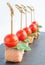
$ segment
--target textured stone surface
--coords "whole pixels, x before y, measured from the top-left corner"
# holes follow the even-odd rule
[[[6,63],[4,57],[4,45],[2,45],[4,44],[0,45],[0,65],[45,65],[45,32],[44,32],[40,34],[39,38],[35,40],[33,44],[31,46],[32,50],[29,52],[25,52],[23,59],[24,60],[20,63],[8,63],[10,62]]]

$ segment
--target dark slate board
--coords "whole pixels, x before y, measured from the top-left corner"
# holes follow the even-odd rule
[[[24,60],[20,63],[11,63],[7,62],[9,63],[5,62],[4,55],[4,44],[1,44],[0,47],[0,65],[45,65],[45,32],[41,32],[41,33],[38,39],[34,41],[34,42],[31,46],[32,50],[29,52],[25,52],[23,59]]]

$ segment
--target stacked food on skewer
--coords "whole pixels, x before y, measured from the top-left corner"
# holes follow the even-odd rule
[[[27,23],[27,12],[29,12],[24,5],[21,5],[25,12],[25,21],[26,27],[22,30],[26,31],[27,35],[28,40],[29,38],[29,43],[27,44],[31,43],[29,44],[33,43],[34,36],[33,38],[32,34],[32,31],[31,30],[27,25],[28,21]]]
[[[17,6],[15,7],[19,9],[20,13],[21,13],[21,18],[20,25],[20,29],[16,34],[18,37],[20,41],[21,39],[21,41],[26,43],[27,46],[28,44],[28,42],[26,42],[27,38],[27,34],[22,28],[22,13],[25,13],[22,8],[23,7],[21,7],[18,5],[17,4],[14,6]],[[21,8],[19,8],[18,7],[20,7]]]
[[[24,55],[24,50],[28,51],[32,49],[27,45],[27,42],[26,43],[24,41],[27,38],[27,35],[25,31],[21,29],[21,30],[16,33],[16,35],[15,34],[13,34],[13,14],[14,14],[14,12],[12,6],[10,5],[10,3],[7,3],[8,6],[8,5],[11,11],[11,34],[6,35],[4,39],[4,43],[5,43],[5,59],[6,61],[10,61],[10,62],[21,62],[23,58],[23,55]],[[21,15],[21,18],[22,18],[22,15]],[[23,10],[21,9],[21,10]],[[22,12],[21,13],[22,14]],[[21,24],[21,25],[23,25]],[[22,21],[21,21],[22,22]],[[22,26],[21,26],[22,27]],[[23,42],[22,42],[23,41]]]
[[[20,6],[16,4],[15,6],[16,6],[17,9],[19,9],[20,13],[21,13],[20,30],[16,34],[18,36],[18,38],[22,44],[23,43],[23,45],[25,45],[26,47],[24,47],[24,50],[28,51],[29,50],[29,46],[28,43],[29,43],[29,39],[27,38],[27,33],[25,32],[25,30],[22,29],[22,13],[26,13],[23,11],[23,8]],[[30,50],[31,50],[31,47]],[[28,47],[26,48],[26,47]]]
[[[30,51],[31,50],[31,48],[30,49],[29,42],[30,44],[33,43],[36,34],[35,33],[37,33],[37,29],[39,31],[39,27],[42,27],[38,25],[38,23],[34,21],[33,22],[31,22],[31,25],[29,27],[27,26],[27,13],[28,12],[25,6],[24,5],[21,5],[20,6],[17,4],[15,6],[18,9],[21,15],[21,18],[20,19],[21,19],[21,21],[20,21],[20,30],[18,30],[16,34],[13,34],[13,16],[14,16],[14,10],[13,9],[9,2],[7,4],[10,9],[11,12],[11,33],[5,36],[5,38],[4,38],[4,43],[5,43],[5,59],[6,61],[10,61],[10,62],[21,62],[23,58],[23,55],[24,55],[24,51]],[[25,24],[26,24],[26,27],[22,29],[22,14],[25,14]],[[30,9],[29,7],[28,7]],[[32,10],[31,11],[32,11]],[[32,15],[32,14],[31,14]],[[32,17],[32,16],[31,16]],[[32,19],[32,18],[31,19]]]
[[[31,29],[34,36],[34,39],[37,39],[39,35],[40,31],[39,30],[42,26],[37,23],[35,19],[35,10],[33,6],[27,6],[31,11],[31,25],[29,26]],[[32,21],[32,11],[34,14],[33,13],[34,16],[34,21]]]

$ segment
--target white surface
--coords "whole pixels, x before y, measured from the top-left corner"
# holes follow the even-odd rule
[[[9,33],[10,33],[10,11],[6,3],[9,2],[10,2],[13,8],[15,13],[14,16],[14,33],[16,33],[16,31],[20,29],[20,25],[19,27],[20,23],[19,25],[20,19],[20,15],[19,11],[15,8],[15,4],[19,4],[30,5],[34,6],[35,10],[36,15],[35,13],[36,21],[39,21],[37,22],[43,26],[44,27],[40,30],[45,32],[45,0],[0,0],[0,44],[3,43],[4,36]],[[28,14],[29,15],[28,18],[28,25],[29,27],[30,19],[30,15]],[[23,27],[25,27],[24,17],[25,17],[23,14]],[[18,25],[18,26],[17,27],[17,25]]]

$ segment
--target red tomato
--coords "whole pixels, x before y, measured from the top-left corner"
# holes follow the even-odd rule
[[[38,23],[35,21],[33,21],[32,24],[36,24],[34,25],[38,26]]]
[[[32,33],[36,32],[37,28],[38,27],[34,24],[32,24],[29,26],[32,31]]]
[[[22,41],[26,39],[27,35],[25,31],[24,30],[20,30],[15,34],[18,36],[19,40],[23,40]]]
[[[32,32],[30,28],[28,27],[27,27],[22,30],[26,31],[27,35],[30,35]]]
[[[9,47],[13,47],[17,45],[18,43],[18,37],[16,35],[12,34],[8,34],[4,39],[4,41],[5,45]]]

